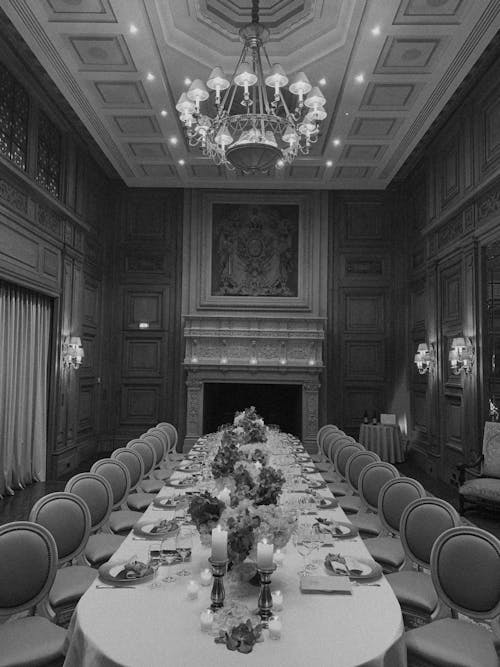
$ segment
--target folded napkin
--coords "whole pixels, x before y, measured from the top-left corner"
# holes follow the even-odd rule
[[[304,593],[326,593],[349,594],[352,592],[352,584],[348,576],[338,576],[333,578],[326,576],[314,575],[312,576],[302,576],[300,579],[300,590]]]

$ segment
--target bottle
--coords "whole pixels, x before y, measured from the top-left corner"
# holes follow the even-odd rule
[[[376,411],[374,411],[372,417],[372,423],[373,425],[377,425],[378,421],[377,419],[377,415]]]
[[[368,416],[368,412],[365,410],[363,418],[363,422],[364,424],[368,424],[369,422]]]

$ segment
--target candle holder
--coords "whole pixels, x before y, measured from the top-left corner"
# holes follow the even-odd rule
[[[258,601],[258,608],[257,612],[261,618],[263,627],[267,627],[269,618],[272,616],[272,611],[273,602],[270,588],[271,576],[277,566],[273,564],[273,567],[262,569],[258,567],[258,572],[260,576],[260,591]]]
[[[223,607],[225,597],[225,593],[223,581],[223,577],[226,573],[227,561],[214,561],[211,557],[207,560],[211,563],[213,577],[213,581],[211,593],[211,597],[212,603],[210,608],[215,611]]]

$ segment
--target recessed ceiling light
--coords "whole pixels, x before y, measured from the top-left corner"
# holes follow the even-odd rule
[[[333,165],[333,161],[331,160],[327,160],[326,163],[326,167],[332,167]]]
[[[326,78],[324,77],[322,78],[318,81],[318,82],[320,86],[322,86],[326,85]]]
[[[372,28],[371,32],[373,36],[379,36],[381,33],[381,29],[379,25],[377,25]]]
[[[155,79],[155,75],[153,73],[149,72],[148,72],[146,77],[148,81],[153,81]]]
[[[171,144],[176,145],[178,142],[178,138],[175,136],[171,136],[169,140]]]
[[[130,24],[129,29],[130,34],[136,34],[138,31],[138,29],[136,25],[134,24]]]
[[[283,159],[279,159],[276,163],[276,167],[279,168],[283,168],[285,163]]]
[[[178,162],[179,165],[183,166],[185,164],[185,160],[183,159],[179,159]]]
[[[162,117],[166,117],[168,114],[168,112],[164,109],[162,109],[160,113]]]
[[[341,143],[340,139],[336,138],[333,141],[333,145],[335,146],[339,146]]]
[[[358,83],[363,83],[364,81],[364,75],[365,74],[361,73],[356,76],[355,77],[355,81]]]
[[[345,114],[345,116],[349,116],[349,112],[345,112],[344,116]]]
[[[189,77],[186,77],[184,80],[184,84],[187,86],[191,85],[192,81]]]

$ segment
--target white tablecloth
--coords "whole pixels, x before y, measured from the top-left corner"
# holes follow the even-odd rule
[[[174,584],[163,583],[160,589],[152,589],[147,582],[132,588],[102,590],[93,585],[81,599],[71,622],[65,667],[152,667],[158,665],[168,665],[172,667],[233,667],[241,665],[245,667],[305,667],[309,665],[316,667],[405,667],[406,655],[403,637],[404,630],[399,604],[385,578],[378,580],[379,587],[353,587],[350,595],[324,594],[302,594],[299,589],[300,558],[291,544],[286,547],[284,564],[273,573],[272,590],[281,589],[284,597],[284,608],[279,614],[283,624],[281,640],[270,640],[265,630],[265,641],[254,646],[252,653],[246,655],[230,651],[223,645],[215,644],[213,636],[200,632],[199,614],[210,605],[210,587],[201,587],[198,599],[189,601],[186,593],[187,583],[208,566],[210,551],[196,542],[188,567],[192,572],[192,576],[178,577]],[[146,561],[149,542],[134,540],[131,533],[112,559],[117,562],[127,560],[136,555],[139,560]],[[337,541],[335,547],[321,547],[321,557],[332,551],[367,559],[368,553],[360,537],[349,541]],[[252,609],[257,606],[258,589],[248,585],[235,587],[226,585],[226,601],[235,596]],[[342,510],[338,508],[317,513],[340,520],[346,520]],[[163,513],[150,507],[145,514],[145,519],[159,520]],[[166,487],[160,491],[161,496],[174,493],[175,489]],[[326,489],[321,492],[329,498],[330,492]],[[175,572],[180,567],[173,564],[172,568]]]
[[[359,442],[369,450],[375,452],[380,456],[381,460],[393,463],[399,463],[404,461],[404,452],[401,431],[397,425],[385,425],[379,424],[375,425],[367,424],[362,424],[360,428]]]

